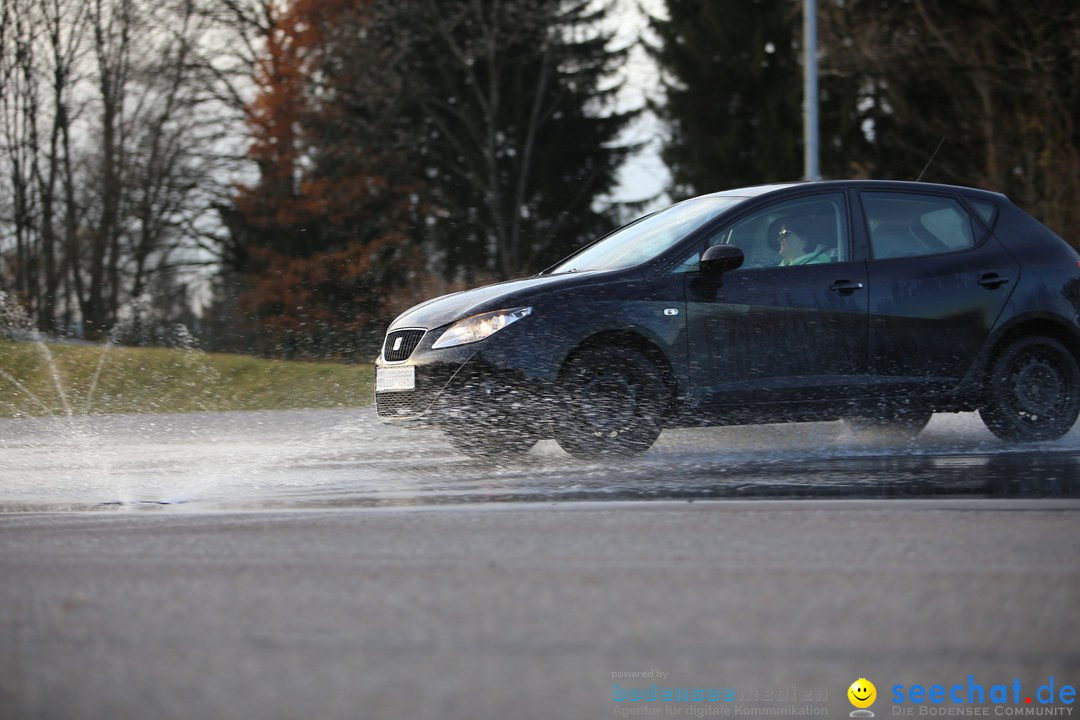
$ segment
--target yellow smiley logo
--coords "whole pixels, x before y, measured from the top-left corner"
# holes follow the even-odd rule
[[[853,681],[848,689],[848,698],[855,707],[868,707],[874,704],[875,699],[877,699],[877,688],[874,687],[874,683],[864,678]]]
[[[860,709],[867,708],[873,704],[876,698],[876,688],[871,682],[864,678],[860,678],[852,684],[848,689],[848,697],[853,706]]]

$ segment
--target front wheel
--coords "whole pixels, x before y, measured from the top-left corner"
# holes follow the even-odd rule
[[[1040,336],[1030,336],[1014,341],[993,362],[988,378],[988,400],[978,411],[983,421],[990,431],[1001,439],[1009,441],[1040,441],[1060,438],[1071,429],[1080,414],[1080,366],[1075,355],[1057,339]]]
[[[585,350],[571,359],[562,373],[560,388],[563,412],[554,430],[555,439],[564,450],[575,457],[586,459],[637,455],[649,449],[660,434],[663,414],[668,396],[666,386],[656,365],[643,354],[630,348],[600,347]]]

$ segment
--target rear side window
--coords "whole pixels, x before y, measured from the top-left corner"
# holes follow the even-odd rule
[[[987,227],[992,227],[996,211],[995,206],[991,203],[986,201],[969,199],[969,202],[979,216]]]
[[[930,255],[959,251],[975,246],[975,238],[971,217],[955,199],[940,196],[900,193],[864,192],[862,198],[868,226],[872,257],[878,259]]]

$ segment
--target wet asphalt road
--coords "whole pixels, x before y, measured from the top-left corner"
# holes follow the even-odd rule
[[[1080,500],[951,499],[574,503],[230,513],[131,513],[15,514],[0,516],[0,704],[4,719],[414,718],[460,720],[516,718],[607,718],[628,707],[652,707],[666,717],[703,717],[706,711],[740,718],[796,706],[822,717],[847,718],[846,687],[862,676],[878,685],[877,717],[893,717],[890,687],[976,682],[986,687],[1019,681],[1026,695],[1054,679],[1055,687],[1080,684]],[[696,703],[636,705],[615,701],[618,691],[654,683],[667,687],[730,688],[757,701]]]
[[[997,442],[972,415],[938,416],[913,444],[854,437],[838,423],[670,432],[642,458],[620,463],[582,464],[545,442],[519,463],[492,466],[460,457],[434,433],[386,429],[367,410],[0,421],[0,719],[321,718],[532,718],[848,716],[847,686],[862,676],[878,684],[877,718],[899,716],[893,686],[1021,683],[1025,696],[1048,684],[1080,686],[1080,433],[1033,447]],[[627,703],[618,693],[655,682],[661,687],[732,689],[733,702]],[[1060,703],[1039,708],[1069,717]]]
[[[460,456],[435,431],[407,430],[380,425],[371,409],[355,410],[159,415],[0,420],[0,511],[136,508],[144,509],[235,510],[461,504],[477,502],[717,498],[1074,497],[1080,495],[1080,425],[1058,442],[1016,446],[996,440],[973,414],[939,414],[913,443],[853,435],[841,422],[667,431],[645,456],[622,462],[585,463],[571,459],[551,441],[542,442],[521,461],[494,465]]]

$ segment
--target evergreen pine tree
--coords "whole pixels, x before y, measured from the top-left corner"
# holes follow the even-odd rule
[[[251,112],[254,139],[252,154],[259,164],[260,182],[239,190],[229,225],[238,246],[234,259],[249,288],[243,303],[278,347],[338,353],[349,338],[374,338],[393,314],[426,297],[425,270],[465,276],[466,282],[536,272],[609,228],[613,221],[595,202],[614,187],[616,170],[630,149],[616,145],[616,137],[634,114],[610,111],[616,88],[608,80],[626,53],[611,49],[611,36],[598,29],[610,8],[579,0],[292,0],[268,37],[268,53],[259,76],[261,93]]]
[[[399,177],[396,184],[409,190],[414,238],[431,249],[444,273],[479,271],[500,278],[541,270],[576,247],[607,230],[613,221],[595,202],[614,187],[617,169],[630,150],[614,142],[633,114],[612,112],[612,101],[619,88],[608,81],[626,53],[612,48],[611,35],[597,29],[611,8],[579,0],[401,0],[373,2],[365,32],[338,32],[326,49],[327,105],[340,111],[322,116],[319,164],[346,141],[387,159],[377,172]]]
[[[651,49],[661,69],[665,98],[653,108],[669,124],[670,132],[662,154],[673,175],[673,195],[682,196],[748,185],[795,180],[803,176],[803,122],[802,3],[797,0],[667,0],[667,20],[653,18],[652,27],[661,42]],[[834,48],[819,42],[819,61],[824,66],[819,78],[820,158],[822,176],[841,178],[863,174],[872,143],[863,130],[864,120],[879,106],[859,105],[867,90],[853,74],[828,72]]]
[[[654,108],[671,129],[662,154],[672,174],[674,195],[683,196],[735,187],[793,179],[801,175],[802,86],[796,38],[800,19],[791,0],[666,0],[667,19],[653,18],[651,25],[660,42],[651,49],[661,69],[665,99]]]

